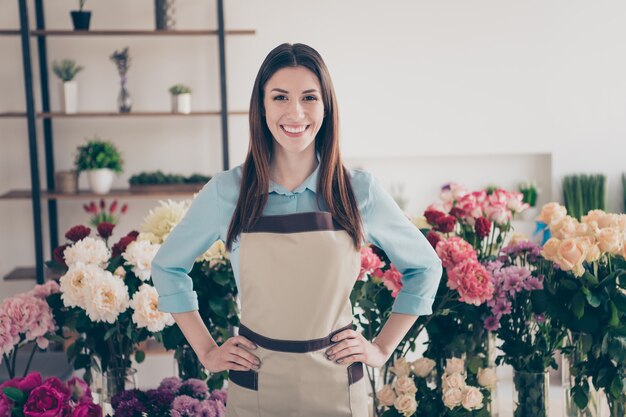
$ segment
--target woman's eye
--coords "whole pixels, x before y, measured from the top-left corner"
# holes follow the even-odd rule
[[[277,95],[279,96],[275,96],[274,99],[276,101],[283,101],[287,99],[288,98],[284,95]]]
[[[310,96],[305,96],[305,101],[317,101],[317,97],[312,95],[308,95]]]

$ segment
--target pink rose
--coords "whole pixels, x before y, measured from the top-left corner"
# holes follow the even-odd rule
[[[392,292],[392,297],[396,297],[399,292],[402,288],[402,274],[397,270],[393,264],[391,264],[389,269],[383,273],[382,280],[384,286]]]
[[[56,389],[58,384],[52,383],[47,385],[45,383],[33,390],[24,406],[24,417],[66,417],[70,414],[69,396],[65,391]]]
[[[15,387],[27,393],[28,393],[38,386],[42,385],[42,380],[41,375],[37,372],[31,372],[23,378],[15,378],[19,380]]]
[[[68,382],[67,380],[67,385],[71,392],[72,399],[77,403],[86,402],[91,402],[92,396],[90,389],[87,383],[83,380],[77,377],[72,377]]]
[[[446,240],[442,240],[437,246],[436,251],[439,257],[441,258],[443,266],[447,269],[452,268],[456,265],[468,259],[477,259],[477,254],[473,247],[466,241],[459,237],[453,237]]]
[[[71,417],[100,417],[103,415],[101,407],[97,404],[90,402],[85,402],[77,405],[73,412],[72,411]]]
[[[386,264],[375,254],[370,246],[365,246],[360,249],[361,257],[361,267],[359,275],[357,280],[362,280],[366,274],[370,274],[377,269],[381,268]]]
[[[494,290],[492,279],[490,275],[483,265],[474,259],[467,259],[450,270],[448,270],[448,278],[447,285],[449,289],[457,290],[460,296],[459,301],[478,306],[487,301],[493,298]]]

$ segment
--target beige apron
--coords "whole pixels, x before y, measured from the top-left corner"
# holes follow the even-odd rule
[[[241,322],[239,333],[259,345],[252,353],[260,358],[261,364],[259,371],[229,371],[226,417],[323,417],[368,416],[366,381],[362,362],[349,365],[339,364],[326,358],[325,352],[332,343],[330,337],[341,330],[352,328],[352,310],[349,296],[360,270],[360,254],[355,249],[348,233],[338,227],[329,212],[308,212],[262,217],[252,231],[240,234],[240,276]]]

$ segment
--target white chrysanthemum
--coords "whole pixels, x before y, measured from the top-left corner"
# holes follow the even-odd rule
[[[110,258],[110,252],[103,240],[90,237],[85,237],[64,250],[64,258],[68,267],[69,267],[79,262],[85,264],[95,264],[104,267]]]
[[[139,328],[145,327],[152,332],[158,332],[162,330],[166,327],[174,324],[174,320],[171,314],[162,312],[158,310],[158,294],[155,288],[147,284],[143,284],[135,294],[130,302],[130,306],[134,311],[132,318]]]
[[[93,264],[85,264],[78,262],[69,267],[68,271],[60,278],[60,285],[61,297],[66,307],[76,307],[85,308],[84,290],[96,277],[104,273],[103,269],[97,265]]]
[[[224,264],[229,259],[224,242],[222,240],[218,240],[203,254],[198,258],[197,257],[196,262],[203,262],[201,261],[209,262],[209,266],[212,268],[219,264]]]
[[[126,265],[132,265],[132,270],[137,277],[144,281],[150,279],[151,273],[151,262],[161,245],[152,243],[149,241],[133,241],[128,246],[126,250],[121,256],[126,260]]]
[[[150,210],[144,221],[140,227],[140,232],[142,232],[137,238],[141,240],[149,240],[153,243],[161,244],[174,227],[183,219],[190,205],[190,200],[176,201],[168,199],[168,202],[159,201],[160,205]]]
[[[108,271],[103,271],[103,273],[96,276],[84,289],[85,305],[85,311],[91,320],[97,322],[102,321],[110,323],[114,323],[119,315],[125,311],[129,306],[129,296],[127,287],[123,281]]]

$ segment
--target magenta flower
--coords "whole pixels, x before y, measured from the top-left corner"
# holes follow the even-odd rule
[[[498,330],[500,326],[499,319],[495,316],[488,316],[485,320],[484,328],[489,331],[494,331]]]
[[[459,301],[478,306],[493,298],[494,288],[491,276],[484,266],[474,259],[468,259],[448,271],[447,287],[456,291],[460,294]]]

